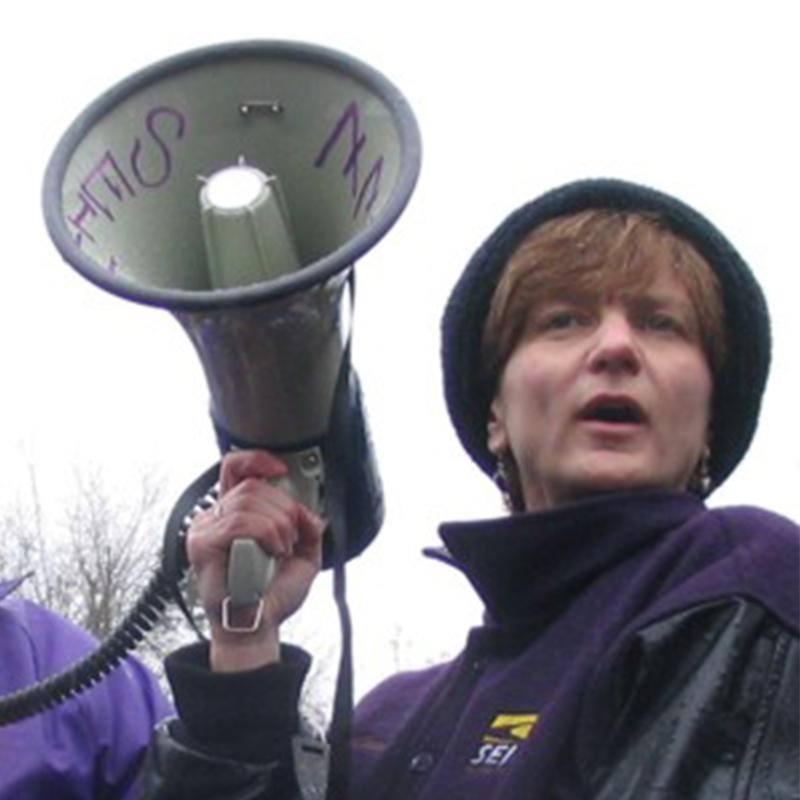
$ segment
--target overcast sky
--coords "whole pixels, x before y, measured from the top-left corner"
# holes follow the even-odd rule
[[[4,357],[0,463],[7,491],[13,492],[24,464],[34,463],[53,497],[69,483],[72,464],[92,462],[122,480],[144,465],[160,470],[173,496],[217,457],[200,366],[184,334],[168,313],[122,301],[95,288],[64,264],[45,232],[39,199],[43,170],[60,135],[82,109],[109,87],[143,66],[190,48],[239,39],[288,39],[324,45],[358,58],[384,73],[405,95],[416,115],[423,141],[423,164],[416,192],[392,232],[359,262],[354,359],[362,381],[386,493],[387,519],[379,540],[350,570],[350,598],[356,625],[358,691],[393,668],[398,656],[389,643],[402,625],[402,663],[417,663],[457,648],[480,610],[461,577],[441,565],[422,562],[419,549],[436,541],[436,525],[443,519],[489,516],[500,511],[495,491],[461,451],[443,410],[438,363],[438,319],[449,289],[474,249],[506,212],[557,184],[582,177],[614,176],[646,183],[681,197],[711,218],[731,239],[759,276],[772,308],[775,341],[774,366],[757,438],[747,459],[711,503],[755,503],[800,519],[796,354],[800,323],[797,307],[798,129],[796,107],[800,60],[790,3],[673,2],[669,4],[548,2],[463,4],[353,2],[181,4],[145,2],[118,4],[88,0],[79,4],[23,3],[5,29],[2,65],[4,170],[7,189],[0,194],[5,246],[5,300],[0,329]]]

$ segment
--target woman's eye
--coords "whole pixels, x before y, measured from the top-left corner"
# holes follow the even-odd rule
[[[679,320],[672,316],[667,314],[653,314],[646,318],[646,326],[650,329],[657,332],[682,332],[682,326]]]
[[[542,327],[546,330],[565,330],[583,324],[585,317],[577,312],[567,311],[562,311],[551,314],[544,319]]]

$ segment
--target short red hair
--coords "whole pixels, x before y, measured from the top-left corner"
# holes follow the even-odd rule
[[[701,344],[715,378],[719,373],[725,358],[725,327],[722,294],[717,276],[707,262],[689,242],[675,234],[653,213],[592,209],[551,219],[538,226],[523,239],[509,259],[494,293],[483,334],[482,347],[483,377],[493,393],[502,370],[521,337],[530,314],[538,305],[568,290],[605,294],[617,291],[635,292],[645,290],[662,270],[670,268],[686,288],[696,315]]]

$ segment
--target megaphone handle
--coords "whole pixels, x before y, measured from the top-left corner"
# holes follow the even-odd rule
[[[260,625],[263,607],[263,596],[274,576],[276,569],[276,559],[268,556],[253,538],[240,538],[233,541],[230,549],[227,576],[228,595],[224,598],[222,608],[222,623],[225,630],[230,632],[249,633],[257,630]],[[247,624],[242,624],[233,616],[240,617],[245,609],[249,609]]]
[[[238,538],[233,541],[230,549],[227,573],[227,596],[223,599],[222,612],[222,625],[227,632],[249,633],[254,632],[260,626],[263,607],[263,596],[274,577],[277,565],[275,558],[267,555],[258,543],[253,538]],[[269,482],[292,494],[291,481],[285,476]],[[247,621],[243,624],[237,620],[244,616]]]
[[[277,568],[276,559],[266,554],[258,543],[252,538],[243,537],[234,540],[230,549],[227,573],[227,596],[223,599],[222,612],[222,626],[228,632],[253,633],[260,626],[263,607],[263,597],[275,575]],[[322,473],[321,457],[315,448],[300,454],[298,464],[306,466],[297,471],[293,459],[289,457],[290,474],[275,479],[270,482],[316,510],[318,506],[319,487]],[[239,621],[244,616],[245,624]]]

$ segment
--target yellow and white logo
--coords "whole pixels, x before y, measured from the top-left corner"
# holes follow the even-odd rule
[[[495,716],[487,732],[483,736],[476,756],[469,761],[470,765],[484,767],[501,767],[506,765],[518,750],[519,743],[528,739],[531,735],[539,719],[539,715],[534,713],[500,713]]]

